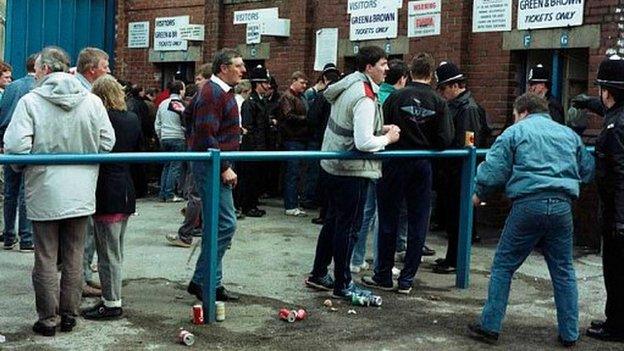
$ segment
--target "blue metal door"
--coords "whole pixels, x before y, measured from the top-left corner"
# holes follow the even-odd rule
[[[111,57],[111,65],[113,61],[115,28],[115,0],[7,0],[7,15],[5,49],[5,60],[14,67],[13,76],[17,78],[25,75],[25,61],[29,55],[36,52],[49,45],[56,45],[67,51],[71,58],[74,66],[77,55],[81,49],[87,46],[97,47],[106,51]]]

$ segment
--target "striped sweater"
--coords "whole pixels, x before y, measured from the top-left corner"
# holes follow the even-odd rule
[[[222,151],[235,151],[239,150],[239,139],[240,135],[239,118],[239,113],[233,90],[226,92],[216,83],[212,81],[207,81],[199,94],[197,94],[185,111],[186,128],[189,150],[194,151],[204,152],[210,149],[218,149]],[[230,161],[221,161],[221,172],[232,166]]]

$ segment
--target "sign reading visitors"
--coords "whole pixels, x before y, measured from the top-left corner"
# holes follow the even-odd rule
[[[189,16],[181,16],[177,17],[161,17],[155,19],[154,38],[154,51],[173,51],[182,50],[184,51],[188,49],[188,42],[180,37],[180,28],[189,25]]]
[[[329,63],[337,64],[338,40],[338,28],[324,28],[316,31],[316,45],[315,56],[314,71],[322,71],[325,65]]]
[[[517,26],[519,30],[523,30],[545,28],[551,28],[573,26],[578,26],[583,24],[584,8],[584,0],[518,0],[518,22]]]
[[[358,11],[365,10],[377,9],[382,8],[387,8],[391,9],[394,8],[398,9],[402,8],[403,0],[348,0],[348,10],[347,8],[348,15]]]
[[[149,48],[149,29],[150,25],[149,21],[145,21],[141,22],[130,22],[128,25],[128,48]]]
[[[193,41],[204,41],[205,26],[197,24],[189,24],[181,27],[179,31],[181,39]]]
[[[511,31],[512,13],[512,5],[511,0],[474,0],[473,5],[473,32],[486,32],[507,31]]]
[[[249,44],[257,44],[261,43],[261,30],[262,32],[261,23],[259,22],[254,22],[252,23],[248,23],[246,27],[246,43]]]
[[[440,35],[441,29],[441,0],[418,0],[408,2],[408,37],[420,37]]]
[[[397,37],[398,21],[398,11],[396,8],[392,9],[385,8],[373,9],[357,11],[351,14],[350,25],[350,40],[355,41],[396,38]]]
[[[277,19],[279,16],[279,8],[275,7],[273,8],[269,8],[259,9],[240,11],[235,11],[234,14],[233,24],[246,24],[256,22],[265,22],[268,20]]]

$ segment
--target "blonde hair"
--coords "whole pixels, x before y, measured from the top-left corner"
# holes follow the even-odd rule
[[[106,109],[125,111],[128,109],[125,101],[125,95],[123,87],[114,77],[106,73],[95,81],[92,88],[92,93],[100,97]]]

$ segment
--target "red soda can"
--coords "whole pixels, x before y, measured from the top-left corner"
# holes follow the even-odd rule
[[[297,312],[295,311],[284,308],[280,310],[278,315],[281,320],[283,320],[287,321],[291,323],[295,322],[297,318]]]
[[[193,334],[182,328],[181,328],[179,333],[178,336],[178,341],[183,344],[187,346],[191,346],[193,345],[195,341],[195,337]]]
[[[303,309],[299,309],[296,313],[296,320],[300,321],[301,320],[305,319],[307,316],[307,312]]]
[[[204,324],[204,320],[203,309],[202,305],[198,304],[193,306],[192,310],[193,314],[193,324]]]

